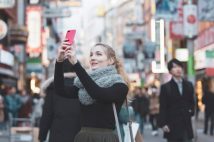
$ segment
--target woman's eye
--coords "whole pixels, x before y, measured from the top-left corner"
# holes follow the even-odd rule
[[[102,53],[97,53],[98,56],[102,56]]]

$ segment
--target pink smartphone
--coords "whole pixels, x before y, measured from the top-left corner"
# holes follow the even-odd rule
[[[66,38],[70,44],[73,44],[74,39],[76,32],[76,30],[72,29],[73,30],[68,30],[66,34]]]

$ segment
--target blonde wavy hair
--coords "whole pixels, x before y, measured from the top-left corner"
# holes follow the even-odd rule
[[[118,74],[120,74],[126,83],[127,83],[128,87],[130,87],[130,81],[128,77],[126,72],[125,71],[122,63],[120,59],[117,57],[115,52],[113,48],[110,46],[106,44],[100,43],[95,44],[95,47],[98,46],[104,47],[105,51],[106,54],[108,59],[112,59],[114,62],[114,64],[117,70]]]

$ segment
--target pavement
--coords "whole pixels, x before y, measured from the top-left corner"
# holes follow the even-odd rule
[[[199,115],[199,117],[197,121],[194,118],[192,119],[194,132],[195,134],[195,140],[194,138],[193,142],[214,142],[214,136],[206,135],[203,133],[203,126],[204,120],[202,111]],[[163,138],[163,134],[161,130],[159,128],[158,133],[158,135],[156,136],[152,136],[151,132],[152,134],[151,126],[150,124],[146,124],[144,129],[144,133],[143,137],[144,141],[142,142],[166,142],[165,138],[164,140]]]
[[[195,134],[195,138],[193,142],[214,142],[214,136],[207,135],[203,134],[203,121],[204,123],[203,113],[201,112],[197,121],[194,118],[192,119],[194,132]],[[162,130],[159,129],[158,131],[158,135],[156,136],[152,136],[152,130],[151,125],[146,123],[145,125],[143,138],[143,142],[167,142],[165,141],[167,140],[163,139],[163,135]],[[10,142],[10,137],[8,136],[3,136],[0,132],[0,142]],[[33,142],[38,142],[37,137],[38,139],[38,128],[34,128],[33,133],[34,131],[34,138]],[[25,139],[28,137],[24,137]]]

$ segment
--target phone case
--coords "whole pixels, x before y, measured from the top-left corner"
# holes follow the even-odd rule
[[[76,32],[76,30],[68,30],[66,34],[66,38],[71,45],[73,43]]]

